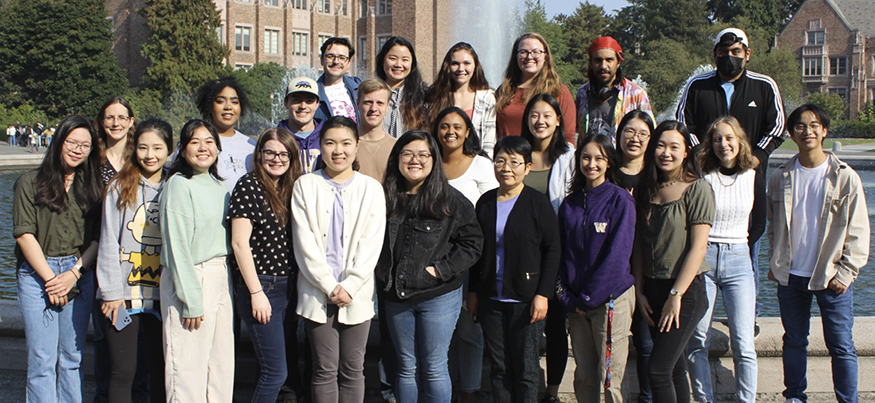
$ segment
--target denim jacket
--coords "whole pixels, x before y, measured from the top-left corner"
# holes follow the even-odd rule
[[[458,191],[451,188],[449,208],[453,215],[441,220],[419,217],[400,220],[389,219],[387,223],[383,249],[376,272],[380,293],[392,300],[408,301],[420,301],[442,295],[461,286],[462,273],[476,263],[480,255],[483,244],[483,236],[475,215],[473,205]],[[425,270],[429,266],[434,266],[439,277],[434,277]]]

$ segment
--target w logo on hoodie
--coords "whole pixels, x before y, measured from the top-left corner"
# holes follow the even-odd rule
[[[599,233],[604,233],[606,232],[607,222],[595,222],[594,224],[596,232]]]

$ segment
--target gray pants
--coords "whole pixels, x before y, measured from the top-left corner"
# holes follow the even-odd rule
[[[344,325],[337,321],[337,305],[328,305],[327,323],[320,323],[309,320],[305,320],[305,328],[311,344],[313,365],[312,398],[313,403],[362,403],[365,395],[365,380],[363,372],[365,352],[370,326],[370,320],[354,325]]]

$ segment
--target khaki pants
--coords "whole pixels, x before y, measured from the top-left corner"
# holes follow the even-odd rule
[[[608,321],[608,302],[585,314],[569,313],[569,332],[576,364],[574,386],[578,403],[600,402],[601,392],[605,391],[605,401],[609,403],[628,402],[630,397],[628,382],[624,382],[625,371],[629,350],[630,330],[635,304],[635,288],[634,285],[614,300],[614,306],[612,327],[611,386],[604,390],[606,354],[606,334]]]
[[[204,319],[198,330],[188,331],[182,327],[182,317],[183,303],[178,299],[170,272],[164,270],[160,288],[163,319],[164,353],[165,359],[165,382],[167,402],[198,403],[231,403],[233,398],[234,368],[235,363],[232,319],[233,311],[229,271],[225,263],[225,257],[216,257],[200,264],[195,265],[203,290]]]

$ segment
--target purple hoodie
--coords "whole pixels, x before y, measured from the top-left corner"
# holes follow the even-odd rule
[[[575,312],[577,308],[586,313],[613,298],[617,298],[634,284],[634,278],[631,273],[630,259],[633,246],[636,217],[634,199],[628,191],[607,181],[594,188],[576,191],[565,199],[558,212],[560,236],[562,247],[557,294],[568,312]]]
[[[300,154],[302,166],[302,173],[305,174],[312,172],[319,161],[321,153],[319,138],[319,133],[324,122],[318,119],[314,119],[315,128],[311,134],[305,138],[295,137]],[[288,119],[281,121],[277,127],[287,129],[294,135],[296,132],[291,130],[288,126]]]

